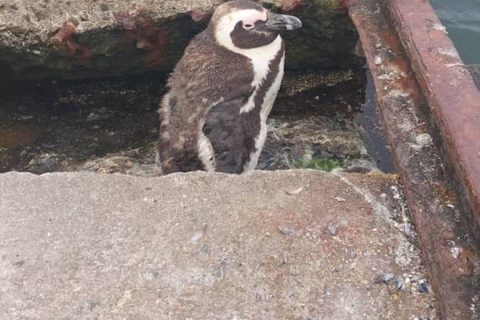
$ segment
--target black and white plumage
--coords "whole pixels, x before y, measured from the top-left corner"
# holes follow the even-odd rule
[[[169,91],[164,97],[159,111],[161,120],[159,147],[159,160],[164,174],[200,170],[240,173],[254,170],[266,137],[266,121],[278,92],[283,77],[285,53],[285,46],[278,32],[292,30],[302,27],[301,21],[296,17],[272,13],[254,2],[246,1],[230,1],[217,8],[207,29],[195,37],[189,45],[170,78],[168,84]]]

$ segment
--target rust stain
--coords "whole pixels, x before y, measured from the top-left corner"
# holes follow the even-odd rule
[[[440,183],[437,181],[429,181],[430,187],[434,193],[435,197],[440,200],[442,205],[453,204],[451,205],[456,205],[458,202],[456,196],[453,191],[448,185],[444,183]]]
[[[76,33],[76,29],[74,25],[69,22],[65,22],[58,32],[55,35],[52,39],[52,42],[57,45],[61,45],[65,44],[65,42],[72,38],[72,36]]]
[[[65,22],[62,27],[53,37],[51,41],[56,45],[62,48],[69,53],[74,57],[78,64],[88,68],[91,67],[91,62],[92,54],[90,50],[85,46],[78,44],[75,38],[76,33],[76,29],[74,25],[69,22]]]
[[[190,11],[190,15],[193,21],[197,22],[201,22],[209,20],[212,14],[212,13],[204,11],[205,10],[199,9],[194,9],[191,13]]]
[[[23,147],[31,145],[40,137],[40,133],[32,127],[22,123],[0,123],[0,147],[8,148]]]
[[[126,11],[122,11],[114,13],[115,23],[116,28],[124,30],[124,38],[128,41],[134,41],[137,49],[142,50],[147,52],[145,59],[148,66],[153,67],[164,64],[166,56],[166,41],[167,37],[164,29],[157,25],[150,15],[145,10],[138,13]]]
[[[461,181],[463,192],[474,214],[474,233],[480,241],[480,107],[480,95],[470,74],[466,69],[451,40],[443,29],[441,23],[428,2],[396,0],[391,2],[389,9],[392,20],[396,23],[399,36],[405,45],[405,49],[411,58],[413,67],[420,85],[426,94],[432,115],[440,129],[443,139],[457,175]]]
[[[284,1],[283,1],[280,7],[281,11],[284,12],[288,13],[294,11],[298,9],[305,4],[306,1],[304,0],[286,0]]]

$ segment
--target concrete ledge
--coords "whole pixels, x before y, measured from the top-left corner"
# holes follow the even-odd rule
[[[256,172],[242,176],[196,172],[148,179],[121,175],[67,174],[49,174],[37,176],[31,174],[11,173],[0,175],[0,319],[5,320],[33,318],[44,319],[342,319],[437,319],[433,294],[419,292],[418,286],[425,276],[415,244],[415,236],[397,210],[404,205],[396,177],[378,173],[369,175],[336,175],[313,171],[278,171],[274,172]],[[386,272],[399,275],[405,289],[391,293],[388,285],[374,283],[375,277]]]

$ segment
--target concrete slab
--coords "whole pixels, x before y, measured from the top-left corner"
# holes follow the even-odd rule
[[[419,292],[428,290],[415,241],[396,177],[382,174],[329,174],[317,171],[260,172],[239,176],[203,173],[176,174],[157,178],[136,178],[131,176],[56,173],[39,176],[13,172],[0,176],[0,319],[13,319],[437,319],[433,294]],[[392,293],[387,285],[374,283],[374,279],[385,272],[397,275],[406,288]]]

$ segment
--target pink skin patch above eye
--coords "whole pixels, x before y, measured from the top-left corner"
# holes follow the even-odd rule
[[[262,21],[266,21],[267,19],[267,11],[265,10],[261,12],[260,12],[256,10],[252,10],[252,14],[250,14],[246,17],[243,20],[243,25],[246,26],[251,26],[253,27],[257,21],[261,20]]]

